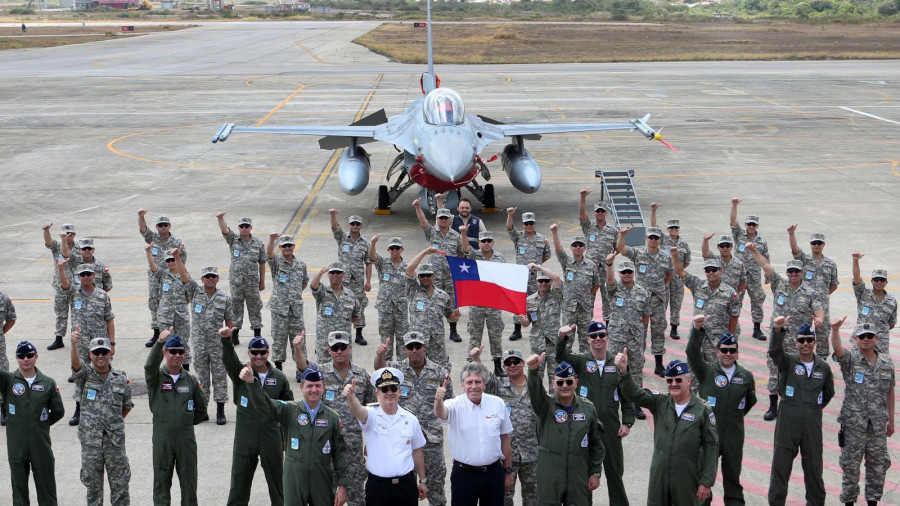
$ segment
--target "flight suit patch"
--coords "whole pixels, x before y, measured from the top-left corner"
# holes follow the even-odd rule
[[[297,438],[291,438],[291,442],[290,443],[291,445],[291,449],[296,450],[300,449],[299,448],[299,439]]]
[[[805,374],[806,372],[805,367],[802,365],[799,365],[795,366],[795,374],[799,376]]]
[[[581,442],[581,447],[583,448],[587,448],[588,446],[588,438],[587,434],[585,434]]]
[[[724,387],[727,385],[728,381],[726,376],[722,375],[718,375],[717,377],[716,375],[715,382],[716,386],[720,387]]]
[[[743,384],[743,378],[737,377],[733,377],[731,382],[734,384]]]
[[[823,379],[823,373],[820,371],[814,371],[812,374],[812,378],[815,379]]]
[[[581,386],[579,389],[579,393],[578,395],[582,397],[587,397],[588,395],[588,390],[586,386]],[[573,417],[573,418],[577,420],[578,419]],[[577,417],[577,415],[574,416]]]
[[[327,427],[328,425],[328,420],[326,419],[319,419],[315,420],[314,425],[317,427]]]
[[[173,391],[174,387],[175,386],[171,383],[169,382],[165,382],[161,384],[161,391],[164,392],[169,392]]]
[[[301,413],[300,415],[299,413],[297,420],[299,425],[303,426],[308,425],[309,421],[309,416],[305,413]]]
[[[243,396],[241,396],[240,401],[240,406],[245,407],[245,408],[248,407],[248,401],[247,397]]]
[[[586,364],[586,369],[588,373],[593,373],[597,371],[598,367],[596,362],[594,361],[588,361]]]
[[[178,386],[177,388],[177,392],[180,393],[188,393],[189,391],[189,387],[187,386]]]
[[[555,413],[555,418],[556,422],[561,423],[565,422],[568,418],[568,417],[567,413],[563,410],[557,410]]]
[[[684,413],[681,415],[681,419],[692,422],[695,420],[695,415],[690,413]]]
[[[325,445],[322,450],[322,453],[325,454],[330,454],[331,452],[331,446],[330,441],[327,441]]]
[[[46,407],[44,407],[39,418],[39,422],[43,422],[47,421],[49,417],[49,413]]]
[[[711,407],[715,407],[717,398],[713,396],[708,396],[707,399],[707,404]]]
[[[187,405],[188,412],[189,411],[194,411],[194,401],[191,399],[189,399]]]
[[[15,415],[16,411],[16,406],[13,404],[8,404],[8,410],[10,415]]]
[[[20,383],[15,383],[12,388],[12,390],[13,394],[19,396],[23,395],[25,391],[25,387],[24,384]]]
[[[585,421],[586,419],[585,414],[583,413],[576,413],[574,414],[573,415],[573,421]]]
[[[863,384],[864,382],[864,375],[861,373],[857,372],[854,376],[854,382],[859,384]]]
[[[33,384],[32,386],[32,390],[35,391],[44,391],[44,386],[39,384]]]
[[[792,386],[786,386],[786,390],[785,395],[788,397],[793,397],[794,393],[794,387]]]
[[[273,386],[277,385],[277,380],[274,378],[266,378],[265,383],[266,386]]]
[[[710,413],[709,416],[710,421],[713,426],[717,425],[716,424],[716,419],[714,413]]]

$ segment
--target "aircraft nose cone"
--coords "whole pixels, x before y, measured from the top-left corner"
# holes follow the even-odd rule
[[[434,137],[424,148],[422,152],[426,166],[431,174],[444,181],[459,181],[470,172],[474,163],[474,147],[462,138],[455,136]]]

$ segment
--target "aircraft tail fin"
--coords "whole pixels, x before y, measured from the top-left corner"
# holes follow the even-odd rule
[[[434,71],[433,47],[431,9],[431,0],[427,0],[427,17],[426,21],[427,37],[427,70],[422,76],[422,85],[423,95],[437,88],[439,81]]]

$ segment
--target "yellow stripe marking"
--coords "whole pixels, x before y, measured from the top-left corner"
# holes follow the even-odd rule
[[[295,41],[295,44],[305,51],[306,53],[319,63],[326,63],[321,58],[314,53],[308,48],[299,41]]]
[[[273,115],[282,107],[295,97],[299,92],[309,86],[307,85],[300,85],[297,89],[262,118],[256,124],[257,127],[261,126]]]

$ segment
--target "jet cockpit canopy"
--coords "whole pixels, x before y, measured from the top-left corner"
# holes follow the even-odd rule
[[[465,110],[463,101],[459,94],[448,88],[437,88],[428,93],[425,98],[423,105],[423,112],[425,120],[428,124],[437,126],[454,125],[459,125],[464,122],[465,114]]]

